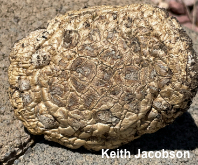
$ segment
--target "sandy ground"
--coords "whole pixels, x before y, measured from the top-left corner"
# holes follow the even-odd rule
[[[8,94],[9,85],[8,83],[7,72],[9,64],[8,56],[14,43],[24,37],[32,31],[38,29],[47,27],[47,21],[59,14],[63,14],[68,11],[74,9],[76,10],[85,7],[100,5],[125,5],[137,2],[137,0],[72,0],[45,0],[41,1],[29,0],[0,0],[0,164],[16,164],[21,165],[26,164],[30,165],[49,164],[53,165],[72,164],[135,164],[186,164],[197,164],[198,160],[198,96],[195,97],[190,109],[180,117],[172,124],[164,128],[153,134],[145,135],[138,139],[118,149],[127,149],[132,153],[131,158],[102,159],[101,152],[91,152],[81,148],[77,150],[72,150],[55,143],[44,140],[42,136],[34,136],[29,134],[24,128],[21,122],[15,119],[13,109],[10,104]],[[173,158],[175,159],[168,158],[138,159],[134,157],[138,149],[142,151],[160,151],[164,149],[167,151],[190,151],[190,159],[180,158],[182,159]],[[198,34],[190,30],[186,29],[187,32],[193,40],[195,50],[198,52]],[[137,3],[151,3],[149,0],[139,1]]]

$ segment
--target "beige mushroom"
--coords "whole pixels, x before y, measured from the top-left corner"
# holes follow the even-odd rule
[[[24,126],[33,134],[44,134],[46,139],[54,141],[70,148],[78,148],[82,146],[91,150],[98,150],[108,148],[116,148],[145,134],[154,132],[170,123],[178,116],[187,110],[196,92],[198,80],[198,67],[197,56],[192,47],[192,41],[175,18],[169,16],[165,10],[149,5],[132,4],[124,7],[116,7],[104,6],[88,8],[77,11],[71,11],[50,21],[47,29],[37,30],[31,33],[25,38],[16,43],[10,55],[9,79],[10,87],[10,98],[17,118],[23,121]]]

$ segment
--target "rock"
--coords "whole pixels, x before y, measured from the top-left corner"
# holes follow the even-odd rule
[[[193,6],[195,1],[196,0],[183,0],[184,4],[188,6]],[[182,3],[182,0],[178,0],[178,2]]]
[[[186,10],[183,4],[175,1],[169,1],[169,7],[170,11],[171,11],[176,14],[186,14]]]
[[[169,6],[167,2],[160,2],[158,6],[158,7],[168,9]]]
[[[103,6],[88,8],[77,11],[71,11],[63,15],[58,16],[51,20],[47,28],[34,31],[25,38],[16,43],[10,54],[11,63],[8,71],[10,87],[10,100],[15,110],[16,117],[21,120],[27,129],[33,134],[43,134],[47,140],[54,141],[73,149],[83,146],[90,150],[113,149],[138,138],[143,134],[155,132],[170,123],[188,109],[192,98],[196,93],[198,77],[197,69],[198,63],[196,54],[192,47],[192,41],[174,17],[169,17],[167,11],[148,5],[134,4],[122,7]]]
[[[168,7],[168,2],[161,0],[152,0],[152,2],[158,6],[158,7],[167,9]]]
[[[184,26],[197,32],[198,32],[198,27],[196,25],[193,30],[193,26],[192,23],[188,22],[186,23],[184,23],[183,26]]]
[[[190,21],[189,17],[186,15],[176,15],[170,14],[172,15],[177,18],[177,19],[181,24],[185,23],[189,23]]]
[[[188,6],[193,6],[194,2],[194,0],[183,0],[184,4]],[[172,2],[170,1],[182,3],[182,0],[154,0],[155,1],[166,2],[167,3]],[[152,1],[153,1],[153,0],[152,0]]]
[[[196,25],[198,25],[198,5],[196,5],[195,11],[196,9],[195,13],[196,21]],[[193,9],[191,14],[193,15],[194,9]]]
[[[163,0],[152,0],[153,3],[157,5],[161,2],[163,2]]]

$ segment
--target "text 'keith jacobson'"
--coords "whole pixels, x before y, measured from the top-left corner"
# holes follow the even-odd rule
[[[96,150],[116,148],[137,138],[146,133],[153,133],[170,123],[189,108],[192,98],[195,96],[198,82],[198,58],[192,47],[192,41],[175,18],[169,16],[165,10],[148,5],[133,4],[123,7],[116,7],[104,6],[88,8],[77,11],[71,11],[63,15],[58,16],[50,21],[47,28],[34,31],[25,38],[16,43],[10,55],[9,79],[10,87],[10,98],[17,118],[23,121],[24,126],[33,134],[44,134],[45,139],[57,142],[67,147],[75,149],[83,146],[90,150]]]

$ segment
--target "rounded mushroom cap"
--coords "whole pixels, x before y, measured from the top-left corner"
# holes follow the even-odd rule
[[[10,100],[15,109],[15,114],[32,134],[44,134],[46,139],[57,142],[70,148],[78,148],[82,146],[88,149],[97,150],[108,148],[116,148],[133,140],[146,133],[152,133],[174,121],[175,118],[187,110],[196,92],[198,76],[197,69],[198,66],[196,54],[192,47],[192,42],[177,20],[173,17],[169,17],[165,10],[147,5],[135,4],[123,7],[114,7],[104,6],[88,8],[78,11],[72,11],[57,17],[50,21],[47,29],[43,29],[32,32],[30,35],[16,43],[10,55],[9,79],[10,87]]]

